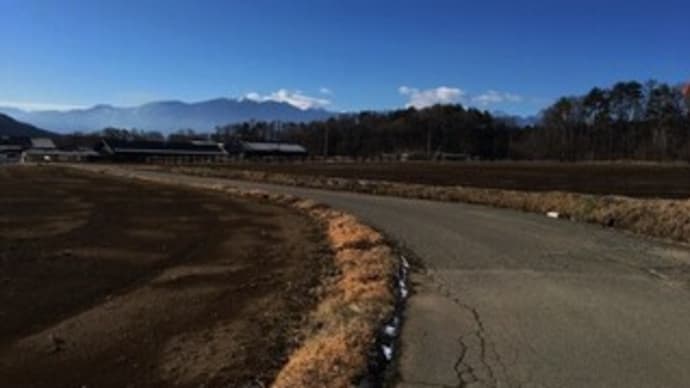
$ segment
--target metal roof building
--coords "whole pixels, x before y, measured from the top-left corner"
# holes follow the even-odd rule
[[[31,139],[24,137],[0,137],[0,163],[15,163],[20,161],[22,152],[27,149],[31,147]]]
[[[136,141],[105,139],[95,149],[104,156],[115,160],[128,161],[144,161],[165,158],[170,159],[205,160],[222,158],[227,156],[227,152],[224,148],[222,144],[205,142],[190,142],[186,143],[178,142]]]
[[[55,144],[52,139],[48,138],[31,138],[31,148],[34,149],[49,150],[53,150],[57,148]]]
[[[302,157],[307,156],[307,151],[302,145],[291,143],[269,142],[244,142],[240,142],[240,152],[245,156],[271,156]]]

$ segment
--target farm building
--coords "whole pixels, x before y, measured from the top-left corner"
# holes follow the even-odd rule
[[[9,137],[0,138],[0,163],[44,162],[75,162],[91,160],[99,155],[94,151],[89,149],[80,149],[66,150],[57,148],[51,138]]]
[[[99,154],[93,150],[89,149],[76,149],[70,150],[56,149],[52,150],[38,149],[27,149],[22,155],[22,161],[27,162],[75,162],[92,161],[98,159]]]
[[[95,148],[103,157],[114,161],[127,162],[157,162],[157,161],[182,163],[205,162],[211,162],[225,160],[228,154],[221,143],[203,141],[181,142],[136,141],[105,139]]]
[[[29,162],[34,162],[53,161],[59,152],[53,141],[49,138],[30,138],[30,147],[25,150],[22,155],[22,161]]]
[[[299,144],[274,142],[248,142],[242,141],[230,149],[232,149],[239,153],[242,158],[263,158],[267,157],[276,158],[305,158],[308,154],[305,148]]]
[[[22,153],[31,146],[31,142],[29,138],[23,137],[0,137],[0,163],[16,163],[20,161],[22,157]]]

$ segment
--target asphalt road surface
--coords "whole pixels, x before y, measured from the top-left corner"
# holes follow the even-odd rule
[[[413,276],[414,293],[408,302],[398,365],[399,387],[690,387],[690,249],[685,246],[654,241],[591,225],[551,219],[541,215],[462,204],[403,199],[205,178],[187,179],[211,180],[243,187],[289,193],[323,202],[352,213],[383,232],[413,254],[420,265]]]

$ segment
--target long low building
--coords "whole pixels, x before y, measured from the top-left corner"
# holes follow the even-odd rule
[[[307,150],[301,145],[293,143],[277,142],[260,142],[238,141],[226,143],[219,143],[211,141],[172,142],[152,141],[135,141],[104,139],[96,149],[100,154],[109,159],[118,161],[149,162],[172,160],[179,162],[209,162],[226,160],[230,157],[244,159],[259,158],[282,159],[304,158],[308,156]]]
[[[116,161],[141,162],[149,162],[163,160],[173,160],[186,162],[201,161],[218,161],[224,159],[229,155],[221,143],[209,142],[204,141],[200,142],[196,141],[186,143],[178,142],[138,141],[132,141],[108,139],[104,139],[95,149],[106,158]]]
[[[58,149],[52,139],[48,138],[10,137],[0,137],[0,163],[47,162],[75,162],[95,160],[99,155],[94,150],[86,148],[64,149]]]
[[[275,157],[302,158],[308,155],[307,150],[301,145],[292,143],[270,142],[250,142],[240,141],[238,146],[242,156],[246,158],[259,157]]]
[[[209,141],[169,142],[160,141],[128,140],[107,138],[103,139],[93,148],[58,148],[50,138],[0,138],[0,162],[8,163],[27,162],[44,162],[109,160],[119,162],[163,162],[186,163],[221,162],[230,159],[263,159],[278,160],[304,158],[308,156],[307,150],[301,145],[293,143],[275,142],[259,142],[237,141],[226,143]]]
[[[96,151],[89,149],[80,149],[68,150],[54,149],[50,150],[40,149],[29,149],[23,152],[21,162],[75,162],[94,161],[98,159],[100,155]]]
[[[0,137],[0,163],[18,163],[22,158],[22,153],[31,147],[31,143],[30,138],[20,137]]]

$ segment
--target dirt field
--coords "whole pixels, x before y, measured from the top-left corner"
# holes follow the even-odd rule
[[[618,164],[519,163],[490,162],[447,163],[407,162],[405,163],[314,163],[292,164],[245,163],[218,168],[225,169],[240,169],[278,173],[378,180],[446,186],[457,185],[484,188],[539,191],[555,190],[596,194],[616,194],[635,197],[685,198],[690,197],[690,165]]]
[[[314,291],[323,272],[331,271],[328,248],[319,227],[307,218],[289,209],[205,192],[140,183],[44,167],[0,168],[0,385],[11,387],[151,387],[155,386],[206,387],[258,386],[271,381],[299,338],[297,328],[315,302]]]

